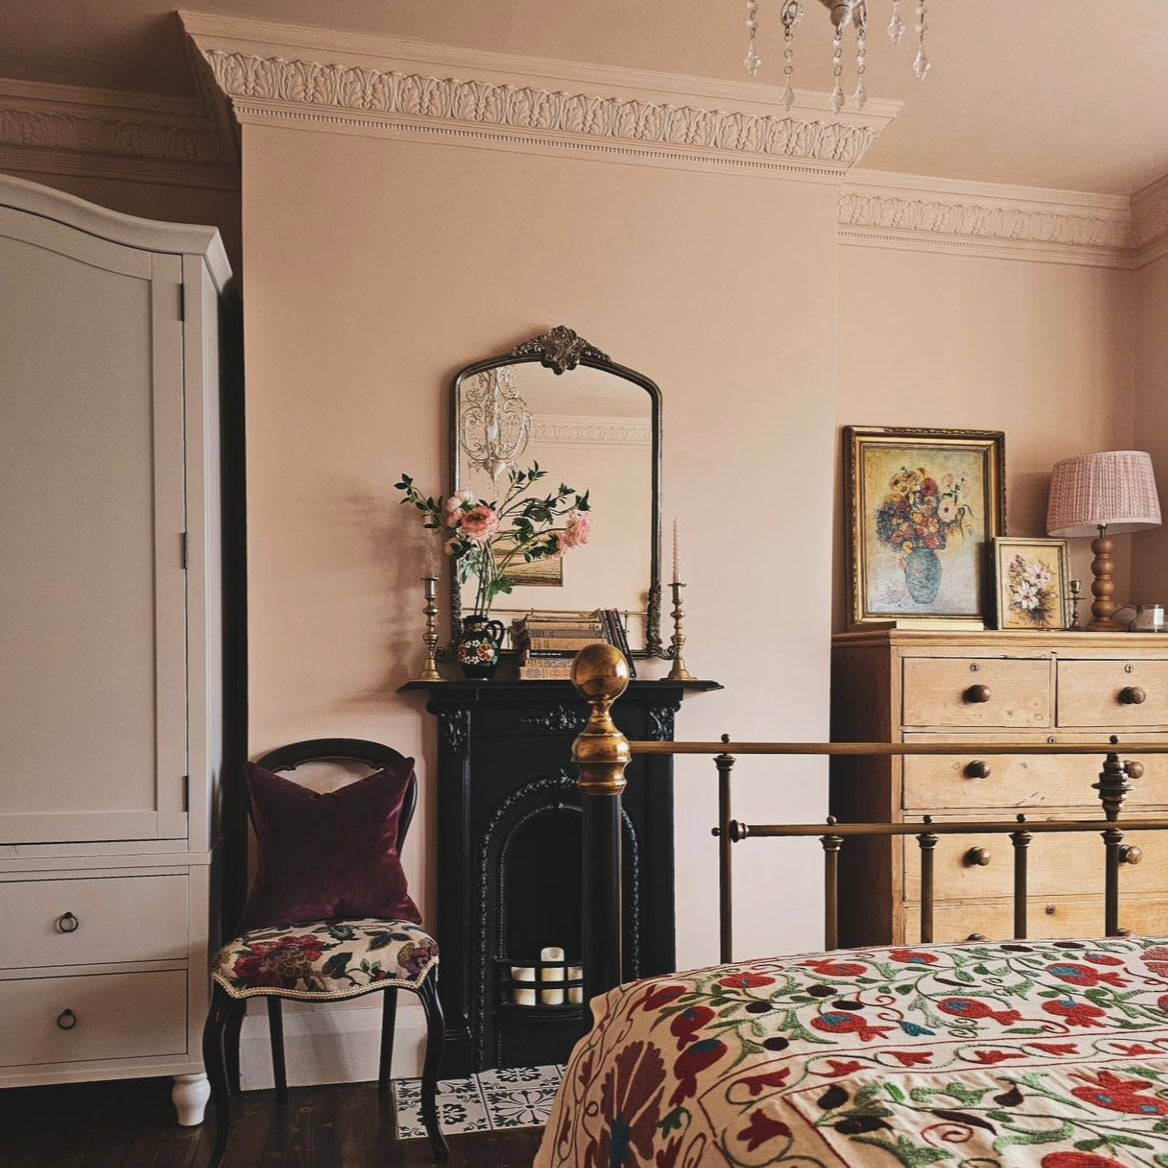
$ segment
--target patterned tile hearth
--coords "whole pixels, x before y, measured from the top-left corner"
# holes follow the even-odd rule
[[[558,1065],[535,1067],[495,1069],[478,1073],[470,1078],[439,1081],[437,1092],[437,1104],[440,1124],[447,1135],[511,1128],[541,1126],[545,1124],[562,1077],[563,1067]],[[426,1134],[420,1115],[420,1079],[401,1079],[392,1084],[399,1139],[423,1138]]]

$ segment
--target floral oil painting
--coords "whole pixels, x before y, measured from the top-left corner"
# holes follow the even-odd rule
[[[1067,627],[1069,616],[1068,554],[1066,541],[1058,539],[1032,538],[1000,538],[994,541],[994,557],[998,628],[1019,630],[1060,629]]]
[[[849,427],[844,431],[847,447],[851,625],[888,621],[909,624],[914,619],[984,622],[988,606],[988,546],[1004,527],[1003,474],[1003,436],[998,432],[899,430]]]

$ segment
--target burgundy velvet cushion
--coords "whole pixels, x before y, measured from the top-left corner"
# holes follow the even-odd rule
[[[405,759],[398,767],[388,767],[329,793],[318,793],[249,762],[247,766],[252,818],[257,840],[257,869],[238,932],[311,920],[377,917],[421,923],[420,913],[410,897],[396,846],[400,809],[413,772],[413,759]]]

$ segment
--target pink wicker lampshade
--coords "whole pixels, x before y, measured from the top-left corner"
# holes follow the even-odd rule
[[[1081,455],[1061,460],[1054,465],[1051,477],[1046,529],[1051,537],[1092,537],[1104,526],[1111,535],[1157,527],[1161,522],[1161,512],[1150,455],[1141,451],[1108,451]]]

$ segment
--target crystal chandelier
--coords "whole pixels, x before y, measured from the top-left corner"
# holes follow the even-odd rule
[[[518,392],[512,366],[500,366],[477,374],[471,379],[461,412],[462,442],[472,465],[481,467],[493,480],[515,465],[515,460],[529,444],[532,413]]]
[[[862,109],[868,100],[864,82],[868,25],[867,0],[818,0],[831,12],[834,86],[831,96],[831,107],[837,114],[847,102],[843,88],[844,39],[849,24],[854,26],[856,34],[856,63],[857,83],[852,99],[857,109]],[[789,110],[795,99],[792,83],[794,70],[794,33],[803,16],[804,0],[782,0],[779,16],[783,30],[785,87],[781,99],[785,109]],[[912,68],[918,79],[923,79],[931,66],[925,53],[926,15],[926,0],[915,0],[915,30],[918,48]],[[753,78],[763,62],[756,52],[756,40],[759,0],[746,0],[748,44],[744,65]],[[887,32],[894,45],[899,45],[906,28],[901,16],[901,0],[892,0],[892,10]]]

